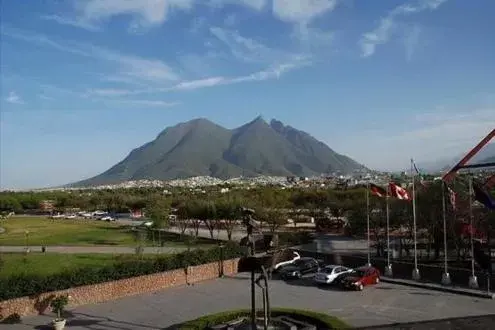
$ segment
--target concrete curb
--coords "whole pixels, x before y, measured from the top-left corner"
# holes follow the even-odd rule
[[[431,283],[427,283],[417,282],[410,280],[398,279],[381,276],[381,282],[388,283],[396,284],[426,289],[463,295],[481,298],[490,299],[495,299],[495,293],[484,292],[478,290],[461,288],[451,287],[444,286]]]

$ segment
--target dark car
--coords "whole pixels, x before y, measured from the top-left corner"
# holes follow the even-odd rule
[[[282,279],[297,279],[302,277],[302,275],[309,273],[313,273],[318,271],[320,266],[319,262],[316,259],[308,257],[303,257],[299,259],[288,265],[284,266],[280,269],[279,268],[280,275]]]
[[[358,290],[360,291],[364,289],[364,286],[375,284],[378,284],[380,280],[380,274],[379,270],[373,267],[369,266],[365,266],[356,269],[340,278],[340,284],[343,288],[347,289]]]

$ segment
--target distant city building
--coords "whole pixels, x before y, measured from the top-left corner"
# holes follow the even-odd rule
[[[54,210],[55,208],[55,201],[51,200],[44,200],[40,202],[39,206],[40,210],[50,212]]]

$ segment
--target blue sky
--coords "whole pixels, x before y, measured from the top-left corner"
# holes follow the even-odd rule
[[[43,187],[75,181],[100,173],[126,156],[130,150],[152,139],[165,127],[202,116],[232,129],[262,114],[266,120],[273,118],[308,132],[337,151],[346,154],[371,167],[381,169],[407,169],[410,156],[422,162],[458,154],[484,136],[495,124],[495,20],[495,1],[436,0],[384,1],[348,0],[152,0],[24,1],[6,0],[1,2],[1,56],[0,187],[5,188]]]

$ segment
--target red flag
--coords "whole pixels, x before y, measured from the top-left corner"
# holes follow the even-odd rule
[[[389,182],[389,187],[391,196],[402,200],[407,200],[407,201],[411,200],[411,199],[407,190],[391,182],[390,184]]]
[[[385,189],[381,187],[371,183],[370,186],[370,190],[373,195],[380,197],[385,197],[387,194],[386,189]]]
[[[449,195],[449,200],[451,205],[454,211],[455,209],[456,211],[456,194],[451,188],[447,186],[448,191]]]

